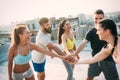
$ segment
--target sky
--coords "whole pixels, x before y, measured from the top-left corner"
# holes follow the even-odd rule
[[[67,17],[68,15],[72,15],[74,16],[80,14],[80,13],[91,14],[95,11],[93,10],[99,9],[103,9],[105,13],[110,12],[120,11],[120,0],[0,0],[0,25],[7,24],[12,24],[10,23],[18,21],[23,21],[35,19],[39,17],[39,18],[42,17],[49,17],[47,18],[54,17],[58,18],[61,17]]]

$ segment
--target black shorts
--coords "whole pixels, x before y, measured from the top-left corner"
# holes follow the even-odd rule
[[[94,64],[90,64],[88,70],[88,77],[94,77],[99,76],[99,75],[102,71],[104,75],[106,79],[107,80],[116,80],[120,77],[118,77],[117,67],[116,69],[116,64],[114,62],[110,61],[102,61]]]

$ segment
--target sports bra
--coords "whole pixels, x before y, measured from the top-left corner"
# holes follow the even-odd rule
[[[14,58],[15,65],[16,64],[17,64],[21,65],[29,63],[29,62],[31,58],[30,48],[28,44],[28,50],[29,50],[27,55],[25,56],[21,55],[19,48],[18,49],[18,53]]]
[[[68,50],[72,50],[73,49],[76,42],[75,37],[74,39],[74,35],[72,40],[71,40],[68,38],[67,37],[66,46]]]

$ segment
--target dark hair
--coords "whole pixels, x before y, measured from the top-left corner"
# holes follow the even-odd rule
[[[113,20],[109,19],[103,19],[98,23],[102,25],[101,26],[104,30],[108,29],[112,32],[111,33],[114,37],[118,36],[117,31],[117,27]]]
[[[62,41],[61,37],[65,30],[63,28],[65,24],[65,22],[68,20],[66,19],[65,19],[59,23],[58,36],[58,44],[61,44],[62,42]]]
[[[48,23],[49,19],[45,17],[42,17],[39,21],[39,23],[41,26],[46,23]]]
[[[102,20],[98,23],[102,25],[101,26],[104,30],[108,29],[112,32],[111,33],[114,37],[114,46],[111,52],[111,54],[113,54],[115,47],[117,44],[118,36],[117,38],[118,34],[117,31],[117,27],[113,20],[109,19],[104,19]]]
[[[98,9],[94,11],[94,14],[103,14],[104,17],[104,13],[103,10],[99,9]]]
[[[23,34],[24,30],[27,28],[26,24],[18,24],[14,29],[12,35],[11,40],[12,38],[11,42],[15,45],[17,46],[20,42],[19,34]]]

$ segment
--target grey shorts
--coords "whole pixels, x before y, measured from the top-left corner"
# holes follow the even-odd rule
[[[120,77],[118,77],[118,73],[116,68],[116,64],[114,62],[110,61],[101,61],[101,62],[93,64],[90,64],[88,70],[88,77],[94,77],[99,76],[99,75],[102,71],[104,75],[106,79],[107,80],[116,80]]]
[[[12,74],[13,80],[23,80],[25,78],[30,78],[33,74],[32,68],[29,68],[26,72],[22,73],[14,73]]]

